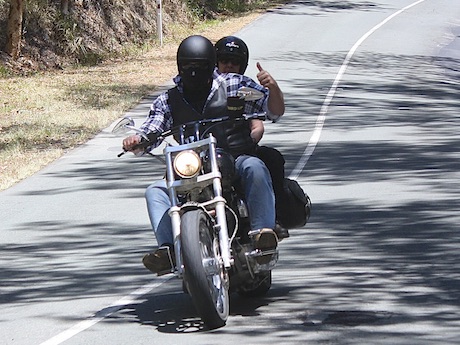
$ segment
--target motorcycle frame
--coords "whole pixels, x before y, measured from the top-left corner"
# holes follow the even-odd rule
[[[223,196],[221,179],[223,179],[218,167],[216,150],[217,144],[217,140],[211,133],[207,138],[176,146],[167,145],[164,150],[166,165],[166,183],[169,195],[171,206],[168,213],[171,219],[176,262],[176,268],[175,273],[181,278],[183,274],[183,264],[181,256],[181,210],[186,207],[204,208],[213,204],[215,211],[215,229],[218,233],[221,258],[225,269],[230,269],[232,262],[226,216],[226,201]],[[176,178],[173,166],[174,154],[185,150],[192,150],[199,153],[208,149],[211,169],[210,173],[200,174],[192,178]],[[178,192],[182,190],[189,190],[191,186],[204,188],[212,184],[214,197],[205,203],[189,203],[179,206],[177,196]]]

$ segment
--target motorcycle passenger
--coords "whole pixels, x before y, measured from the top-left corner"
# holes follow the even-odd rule
[[[226,36],[217,41],[215,45],[218,71],[221,73],[238,73],[243,75],[247,69],[249,58],[249,51],[245,42],[240,38],[233,36]],[[283,198],[284,188],[284,167],[285,161],[281,153],[277,150],[273,148],[265,146],[257,146],[257,155],[266,165],[270,172],[274,190],[276,202],[276,209],[277,213],[281,212],[284,202]],[[268,71],[264,70],[259,62],[257,62],[258,73],[257,78],[260,84],[269,90],[268,103],[267,101],[268,110],[273,118],[277,119],[284,114],[285,110],[284,96],[278,84]],[[264,132],[264,125],[262,120],[251,120],[251,134],[257,144],[261,140]],[[274,229],[277,235],[279,240],[290,237],[288,230],[277,223]]]
[[[245,113],[263,112],[266,106],[268,91],[249,78],[238,74],[219,74],[216,69],[216,56],[213,44],[204,36],[194,35],[183,40],[177,51],[178,75],[173,79],[176,86],[158,96],[151,106],[149,114],[141,128],[146,134],[159,133],[189,121],[222,116],[227,110],[227,97],[235,97],[238,89],[243,86],[254,88],[264,93],[264,97],[257,101],[245,102]],[[275,203],[273,189],[269,171],[263,162],[255,156],[255,145],[247,122],[238,122],[225,128],[225,137],[217,137],[218,146],[225,147],[235,158],[236,171],[244,191],[250,216],[251,228],[250,234],[254,241],[255,247],[261,250],[276,249],[278,240],[273,229],[275,225]],[[171,272],[168,249],[173,250],[173,241],[171,220],[168,214],[170,204],[165,181],[161,180],[149,186],[145,194],[150,219],[159,247],[155,252],[145,255],[143,261],[146,268],[159,275]],[[136,146],[142,140],[138,134],[123,139],[123,148],[127,151],[137,152]],[[156,142],[150,148],[157,147],[160,143]]]

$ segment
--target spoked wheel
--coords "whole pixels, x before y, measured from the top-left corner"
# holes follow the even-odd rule
[[[211,329],[221,327],[225,324],[229,314],[228,276],[220,260],[220,253],[217,236],[214,231],[211,223],[204,211],[200,209],[194,209],[184,213],[181,218],[181,232],[182,252],[184,267],[184,278],[188,290],[191,296],[196,309],[206,326]]]

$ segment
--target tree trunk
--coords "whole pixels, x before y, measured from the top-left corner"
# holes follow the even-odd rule
[[[61,13],[64,15],[68,15],[69,13],[69,0],[61,0],[60,5]]]
[[[10,10],[8,19],[7,32],[7,41],[6,45],[5,50],[13,59],[17,59],[19,56],[21,47],[22,31],[22,24],[24,5],[24,0],[10,0]]]

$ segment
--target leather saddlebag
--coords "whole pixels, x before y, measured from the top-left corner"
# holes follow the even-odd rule
[[[281,226],[285,228],[295,228],[304,226],[307,222],[310,216],[311,206],[311,202],[309,198],[297,181],[285,177],[284,184],[283,201],[281,205],[277,219]]]

